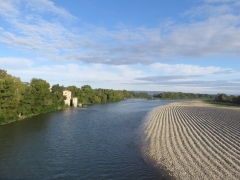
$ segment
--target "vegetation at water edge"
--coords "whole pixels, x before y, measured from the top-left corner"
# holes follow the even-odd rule
[[[159,94],[154,94],[153,96],[154,98],[167,99],[214,99],[216,95],[206,94],[198,94],[200,93],[196,94],[192,93],[174,92],[163,92]]]
[[[72,97],[77,97],[79,103],[86,104],[104,103],[109,102],[114,102],[122,100],[126,98],[149,98],[150,96],[146,93],[139,93],[131,92],[124,90],[100,89],[92,89],[90,85],[85,85],[80,88],[73,86],[65,87],[58,84],[52,86],[50,91],[50,84],[42,79],[33,78],[29,83],[23,82],[18,78],[8,74],[6,70],[0,70],[0,124],[4,124],[20,120],[21,119],[35,115],[53,111],[61,109],[67,107],[63,101],[67,98],[63,94],[63,90],[70,90],[72,93]]]

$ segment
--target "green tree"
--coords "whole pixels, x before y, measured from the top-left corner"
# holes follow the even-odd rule
[[[20,79],[7,74],[7,71],[3,70],[0,69],[0,120],[1,122],[0,123],[4,123],[9,121],[13,121],[18,119],[17,107],[21,98],[21,94],[23,90],[23,85],[20,80]]]
[[[51,87],[52,93],[58,92],[62,92],[61,93],[65,90],[65,87],[63,86],[59,86],[61,85],[58,84],[54,85]]]
[[[217,101],[226,102],[228,99],[227,95],[222,93],[223,94],[217,94],[216,98],[215,98]]]
[[[32,109],[34,106],[34,97],[31,90],[31,86],[27,86],[26,85],[25,90],[22,94],[22,99],[20,101],[18,108],[18,114],[22,116],[27,116],[33,113],[33,109]]]
[[[52,105],[52,102],[50,90],[50,85],[46,81],[41,79],[33,78],[30,83],[31,87],[31,91],[33,95],[34,99],[33,113],[36,114],[37,114],[44,110],[47,106]]]

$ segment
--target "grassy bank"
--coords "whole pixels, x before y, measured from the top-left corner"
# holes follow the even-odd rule
[[[213,100],[204,100],[202,101],[208,104],[210,104],[220,107],[236,107],[240,108],[240,105],[238,104],[226,102],[221,102]]]

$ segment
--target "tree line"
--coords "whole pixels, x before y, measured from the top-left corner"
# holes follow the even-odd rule
[[[231,95],[227,95],[222,93],[221,94],[217,94],[215,98],[216,101],[222,102],[233,103],[240,104],[240,96]]]
[[[154,94],[153,96],[154,98],[167,99],[214,99],[216,95],[204,94],[187,93],[179,92],[163,92],[159,94]]]
[[[58,84],[52,86],[50,91],[50,84],[46,81],[42,79],[34,78],[29,82],[22,82],[21,79],[8,74],[6,70],[0,70],[0,124],[3,124],[19,120],[30,116],[65,108],[64,99],[65,101],[66,97],[62,95],[64,90],[70,90],[72,93],[72,97],[78,97],[78,102],[85,104],[92,104],[99,103],[114,102],[122,100],[126,98],[149,98],[150,96],[146,93],[140,93],[132,92],[125,90],[100,89],[102,88],[92,89],[90,85],[85,85],[80,88],[75,86],[71,86],[65,87]]]
[[[227,95],[223,93],[215,95],[207,94],[196,94],[192,93],[174,92],[163,92],[159,94],[155,94],[154,93],[153,98],[168,99],[209,99],[214,100],[218,102],[222,102],[231,103],[240,104],[240,96],[231,95]]]

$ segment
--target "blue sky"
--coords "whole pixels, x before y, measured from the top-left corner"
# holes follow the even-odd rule
[[[15,76],[20,77],[22,81],[29,81],[33,78],[41,78],[52,84],[58,84],[66,86],[73,85],[80,87],[87,84],[95,88],[123,89],[132,90],[175,91],[203,93],[217,93],[240,94],[240,65],[239,61],[240,53],[240,0],[171,0],[167,1],[151,0],[100,0],[51,0],[0,0],[0,68]]]

